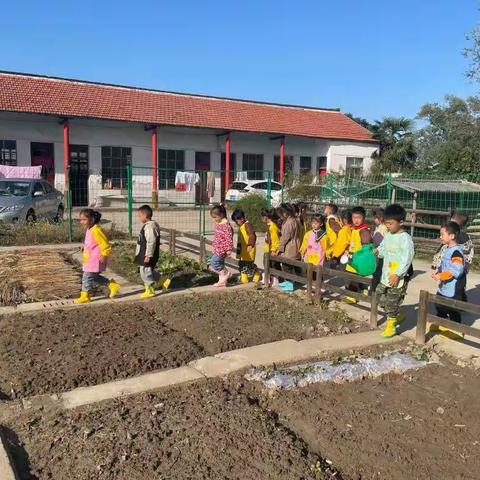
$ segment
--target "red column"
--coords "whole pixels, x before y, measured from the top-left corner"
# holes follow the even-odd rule
[[[231,179],[230,178],[230,169],[231,171],[230,162],[230,156],[231,158],[230,147],[231,144],[230,137],[229,133],[226,137],[225,144],[225,193],[229,188]]]
[[[65,192],[69,190],[69,175],[70,155],[69,132],[69,123],[67,119],[63,123],[63,150],[64,172],[64,190]]]
[[[154,208],[158,208],[158,158],[157,135],[157,129],[153,127],[151,138],[151,152],[152,174],[152,200]]]
[[[284,179],[285,169],[285,139],[283,136],[280,141],[280,183],[283,183]]]

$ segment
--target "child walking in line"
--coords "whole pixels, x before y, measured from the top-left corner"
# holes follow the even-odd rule
[[[311,229],[305,235],[299,252],[302,254],[304,262],[312,264],[316,266],[319,265],[324,265],[326,254],[325,252],[328,246],[328,238],[325,229],[325,221],[323,215],[313,215],[311,219]]]
[[[442,256],[439,268],[432,273],[432,278],[440,282],[437,293],[440,296],[457,300],[464,300],[466,297],[465,291],[466,287],[466,276],[465,257],[461,246],[456,242],[461,232],[458,224],[452,221],[441,228],[440,233],[440,238],[442,242],[446,247]],[[442,318],[447,318],[458,323],[462,322],[461,314],[458,310],[441,305],[436,305],[437,315]],[[463,334],[451,329],[443,327],[436,327],[432,325],[429,330],[433,331],[440,330],[447,338],[458,339],[463,338]]]
[[[246,218],[243,210],[239,209],[235,209],[231,218],[236,223],[239,228],[238,234],[237,253],[237,258],[239,261],[239,266],[241,281],[241,283],[247,284],[252,279],[254,283],[258,284],[261,280],[261,276],[255,263],[256,255],[256,234],[253,227]]]
[[[79,297],[73,301],[76,304],[84,304],[91,301],[91,295],[96,283],[108,287],[110,298],[116,297],[121,287],[115,280],[107,278],[100,274],[105,271],[107,266],[108,258],[111,252],[111,246],[104,231],[99,224],[101,217],[99,212],[92,209],[85,209],[80,212],[79,218],[81,224],[86,230],[83,251],[82,261],[83,265],[82,290]]]
[[[155,269],[159,258],[160,250],[160,228],[157,222],[152,219],[153,213],[152,208],[148,205],[143,205],[137,209],[137,216],[143,225],[138,237],[135,255],[135,263],[140,266],[140,275],[146,290],[139,296],[143,299],[151,298],[155,296],[155,286],[161,282],[161,275]],[[170,283],[168,279],[164,279],[161,286],[168,288],[167,282]]]
[[[212,256],[210,262],[210,266],[213,271],[219,275],[219,281],[213,285],[219,287],[225,287],[231,274],[225,267],[225,259],[231,255],[233,250],[233,229],[227,219],[227,213],[225,207],[222,205],[216,205],[209,211],[212,218],[216,223],[214,236],[212,244]]]
[[[280,238],[280,230],[278,226],[280,220],[275,209],[267,210],[269,209],[262,209],[261,214],[262,222],[268,227],[265,235],[264,252],[274,254],[278,250]],[[278,286],[278,277],[271,277],[271,279],[264,279],[264,283],[267,284],[270,280],[270,285],[274,287]],[[278,262],[271,262],[273,268],[279,270],[280,270],[281,266]]]
[[[351,260],[355,254],[361,250],[364,245],[372,244],[372,238],[369,227],[365,222],[366,212],[364,208],[360,206],[352,208],[352,228],[350,245],[348,250]],[[349,291],[358,292],[362,289],[366,289],[365,285],[355,282],[351,282],[348,287]],[[350,262],[347,263],[345,268],[347,272],[358,273],[356,268],[352,266]],[[359,301],[353,297],[348,297],[348,296],[343,299],[347,303],[353,304]]]
[[[343,210],[340,216],[340,218],[342,225],[339,231],[335,242],[332,249],[331,254],[330,267],[334,269],[340,264],[340,260],[348,251],[351,242],[352,228],[352,215],[350,210]]]
[[[468,219],[468,215],[456,211],[451,217],[450,221],[455,222],[461,228],[457,238],[457,244],[461,247],[464,257],[466,274],[468,272],[473,261],[474,253],[474,245],[465,229]],[[437,270],[440,266],[443,255],[448,247],[444,244],[442,244],[434,256],[432,264],[432,269]],[[465,297],[464,301],[468,300]]]
[[[373,211],[374,221],[376,226],[375,230],[373,234],[373,242],[375,249],[378,249],[388,231],[384,219],[384,208],[379,208]],[[374,292],[379,284],[380,283],[383,267],[383,258],[377,258],[377,266],[372,278],[371,288],[370,292]]]
[[[394,337],[397,332],[397,327],[401,320],[400,307],[405,297],[410,277],[413,272],[412,263],[414,255],[413,241],[408,233],[404,231],[404,222],[406,218],[406,210],[398,204],[392,204],[385,209],[384,218],[388,231],[378,249],[378,256],[383,259],[383,266],[381,280],[376,289],[380,304],[387,316],[386,328],[380,335],[386,338]]]
[[[295,210],[291,205],[284,203],[279,206],[277,211],[282,221],[281,235],[279,245],[276,254],[284,256],[291,259],[298,260],[300,259],[300,255],[299,251],[302,237],[300,223],[296,217]],[[292,292],[295,286],[293,281],[285,280],[278,285],[284,292]],[[296,268],[290,265],[282,264],[282,270],[287,273],[296,273]]]
[[[333,258],[333,249],[342,225],[341,220],[338,215],[338,207],[335,203],[330,203],[326,205],[324,210],[324,214],[326,218],[325,227],[326,225],[326,231],[328,238],[328,244],[329,246],[326,252],[327,259]]]

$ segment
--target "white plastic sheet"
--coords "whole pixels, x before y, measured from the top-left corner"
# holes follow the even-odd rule
[[[368,378],[374,378],[387,373],[400,373],[425,367],[426,362],[417,360],[409,355],[400,353],[395,353],[378,358],[360,358],[356,361],[336,364],[328,361],[319,361],[276,370],[253,369],[245,375],[248,380],[262,382],[267,389],[290,389],[296,387],[303,387],[309,384],[323,382],[345,383]]]

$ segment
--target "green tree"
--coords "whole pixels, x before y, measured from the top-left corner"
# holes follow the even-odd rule
[[[413,121],[404,117],[386,117],[382,120],[374,123],[371,130],[374,138],[379,141],[379,149],[378,153],[374,154],[374,168],[386,172],[400,172],[414,167],[416,159],[415,138],[413,130]]]
[[[447,173],[473,173],[478,174],[480,170],[480,99],[476,97],[471,97],[464,99],[451,95],[445,96],[446,104],[429,103],[423,106],[418,114],[418,118],[427,124],[417,132],[416,144],[419,158],[418,167],[432,169]]]
[[[467,38],[471,43],[470,47],[466,48],[463,52],[464,56],[470,60],[470,64],[466,72],[466,77],[475,82],[480,82],[480,26],[476,26],[472,31],[467,37]]]

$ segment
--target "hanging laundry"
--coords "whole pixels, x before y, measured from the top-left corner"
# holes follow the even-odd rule
[[[248,172],[246,171],[241,171],[237,172],[235,180],[237,182],[243,182],[248,181]]]
[[[40,166],[16,166],[0,165],[0,178],[29,179],[40,179],[42,167]]]
[[[214,172],[209,171],[207,174],[206,186],[207,198],[211,200],[214,196],[215,192],[215,176]]]
[[[199,175],[194,172],[187,172],[177,171],[175,181],[175,187],[176,191],[187,192],[191,192],[199,181]]]

